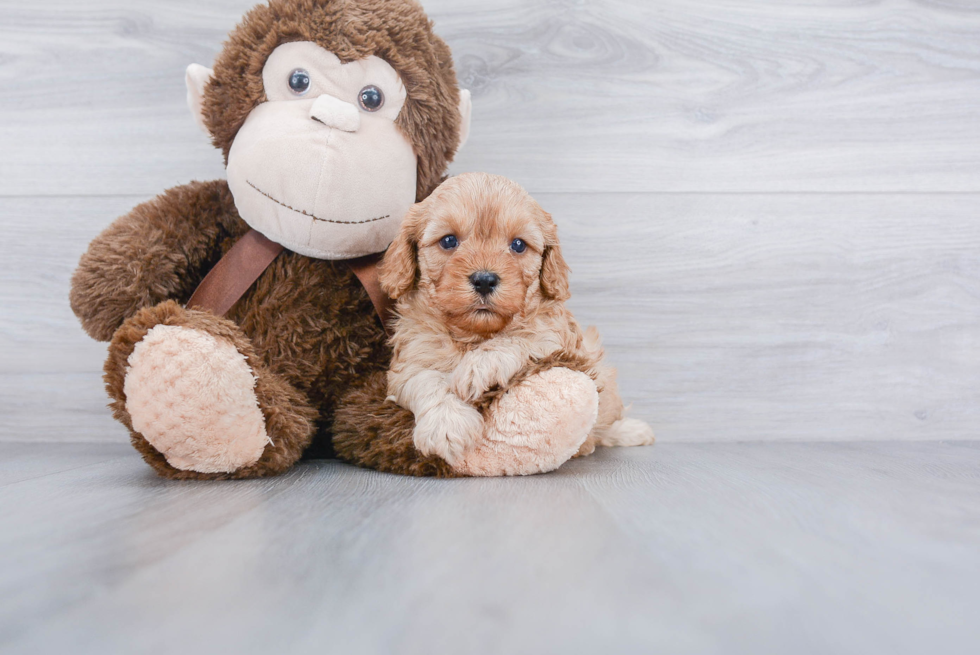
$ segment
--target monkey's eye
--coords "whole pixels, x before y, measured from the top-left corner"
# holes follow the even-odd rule
[[[510,245],[511,250],[516,253],[519,254],[523,253],[527,249],[527,245],[522,239],[518,238],[514,239]]]
[[[304,95],[310,90],[311,84],[311,80],[309,72],[303,69],[294,69],[290,75],[288,83],[290,88],[293,93],[300,96]]]
[[[358,99],[359,104],[362,109],[368,112],[375,112],[382,108],[384,104],[384,95],[382,91],[374,85],[370,85],[365,87],[359,92]]]
[[[451,250],[456,248],[459,244],[457,237],[454,235],[447,235],[442,238],[439,243],[441,248],[445,250]]]

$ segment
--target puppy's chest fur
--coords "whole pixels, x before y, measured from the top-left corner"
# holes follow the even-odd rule
[[[602,348],[589,346],[575,321],[569,316],[559,320],[544,320],[535,322],[533,326],[515,330],[507,330],[488,339],[459,340],[452,337],[443,324],[426,320],[402,319],[396,333],[392,368],[397,369],[401,363],[410,362],[421,367],[451,376],[462,363],[466,355],[475,351],[486,351],[491,358],[503,341],[522,342],[526,347],[527,361],[505,384],[492,386],[473,404],[483,413],[493,401],[534,375],[555,367],[562,367],[582,372],[597,380]],[[410,333],[413,338],[405,338]]]

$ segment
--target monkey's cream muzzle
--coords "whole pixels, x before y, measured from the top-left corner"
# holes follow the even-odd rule
[[[238,133],[229,153],[227,173],[229,186],[242,219],[270,239],[302,255],[329,260],[347,259],[384,251],[392,241],[405,214],[416,199],[417,160],[410,142],[394,122],[406,100],[404,85],[392,67],[376,56],[342,65],[336,56],[310,42],[282,44],[270,57],[262,73],[268,101],[254,108]],[[357,105],[359,93],[369,85],[383,93],[383,104],[372,111]],[[290,76],[301,70],[307,88],[299,94],[289,86]]]
[[[229,152],[228,181],[240,215],[250,226],[289,249],[307,256],[325,259],[346,259],[383,251],[394,238],[402,219],[415,200],[417,161],[410,144],[393,122],[380,118],[349,113],[334,104],[329,113],[313,111],[320,99],[313,102],[265,103],[251,112]]]

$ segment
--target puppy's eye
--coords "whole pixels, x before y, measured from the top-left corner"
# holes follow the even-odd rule
[[[511,250],[518,254],[524,253],[527,248],[527,244],[521,239],[518,238],[513,240],[510,246]]]
[[[442,249],[447,250],[451,250],[456,248],[459,244],[457,237],[454,235],[447,235],[442,238],[439,243]]]
[[[290,89],[294,94],[300,96],[304,95],[310,90],[311,84],[311,80],[309,72],[303,69],[296,69],[291,72],[288,82]]]

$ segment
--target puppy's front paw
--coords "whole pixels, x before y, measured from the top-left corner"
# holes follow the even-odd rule
[[[453,372],[450,381],[450,390],[460,399],[467,402],[473,402],[485,393],[494,383],[494,373],[482,358],[474,356],[464,358]]]
[[[494,386],[503,386],[527,363],[521,355],[504,349],[487,351],[475,350],[467,354],[453,372],[450,379],[450,391],[464,401],[473,403]]]
[[[483,428],[483,418],[475,408],[452,396],[448,396],[446,401],[417,416],[413,437],[416,448],[423,454],[439,456],[451,465],[455,465],[463,456],[469,446],[482,436]]]

